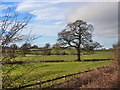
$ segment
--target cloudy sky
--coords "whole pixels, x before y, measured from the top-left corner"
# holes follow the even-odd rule
[[[24,29],[23,34],[28,34],[32,29],[32,34],[42,35],[42,37],[41,37],[32,44],[36,44],[40,46],[44,46],[44,44],[48,42],[48,43],[53,44],[56,42],[57,37],[57,33],[64,29],[67,24],[76,20],[80,19],[89,23],[93,24],[94,28],[94,30],[93,37],[94,41],[100,42],[105,48],[109,48],[112,47],[112,44],[117,42],[118,32],[118,3],[116,2],[112,2],[113,0],[108,0],[110,1],[108,2],[97,2],[97,0],[93,0],[90,2],[81,2],[83,1],[79,2],[77,0],[73,2],[70,0],[61,0],[63,1],[57,0],[56,2],[52,0],[48,1],[38,0],[40,1],[30,0],[22,0],[18,2],[14,0],[12,0],[8,2],[7,1],[3,3],[2,9],[2,13],[3,15],[7,7],[11,7],[14,12],[23,13],[21,14],[25,13],[33,15],[33,16],[30,23],[28,25],[26,29]]]

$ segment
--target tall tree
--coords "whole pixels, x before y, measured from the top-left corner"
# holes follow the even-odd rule
[[[84,45],[92,43],[92,37],[93,27],[92,25],[85,22],[81,20],[76,20],[76,21],[67,25],[66,28],[59,33],[58,34],[58,40],[62,45],[64,47],[68,47],[68,46],[76,48],[77,52],[77,61],[81,61],[80,55],[81,51],[81,48],[85,46]]]

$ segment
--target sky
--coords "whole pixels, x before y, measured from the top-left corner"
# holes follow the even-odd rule
[[[88,23],[93,25],[94,29],[93,38],[93,40],[98,42],[104,46],[104,48],[111,48],[112,46],[112,44],[117,43],[118,37],[118,5],[117,0],[109,0],[105,0],[101,2],[98,2],[98,0],[91,0],[91,2],[87,0],[82,1],[76,0],[74,2],[71,0],[55,0],[57,1],[51,0],[27,0],[19,0],[19,2],[16,0],[8,0],[10,1],[6,0],[2,3],[1,9],[2,7],[2,13],[4,16],[4,11],[5,13],[7,7],[8,7],[12,8],[13,12],[17,12],[21,14],[24,18],[25,14],[29,14],[33,16],[30,22],[27,27],[23,30],[22,34],[28,34],[31,30],[32,34],[41,35],[42,35],[39,39],[35,40],[32,44],[38,45],[39,47],[43,47],[45,43],[49,43],[52,45],[57,42],[57,34],[64,29],[67,24],[75,21],[79,19],[84,21]],[[22,44],[20,43],[16,43],[20,46]]]

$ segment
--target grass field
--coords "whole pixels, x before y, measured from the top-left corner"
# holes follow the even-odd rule
[[[12,77],[14,77],[14,78],[22,74],[23,73],[27,72],[31,69],[34,68],[31,72],[27,74],[23,77],[21,77],[19,81],[14,82],[13,86],[17,86],[18,85],[22,82],[23,84],[23,82],[27,82],[27,84],[34,83],[41,80],[41,81],[46,80],[57,77],[64,75],[70,74],[78,72],[83,71],[90,69],[99,67],[110,64],[112,62],[110,61],[96,61],[94,62],[67,62],[51,63],[28,63],[25,65],[21,65],[20,68],[18,68],[11,73]],[[27,68],[26,66],[27,64]]]
[[[77,56],[75,55],[26,55],[26,57],[17,57],[16,60],[19,61],[35,61],[50,60],[61,60],[72,61],[77,60]],[[88,59],[110,59],[114,56],[113,55],[111,51],[95,51],[94,54],[84,55],[81,56],[82,61],[83,60]]]
[[[47,80],[53,78],[60,77],[58,76],[66,75],[83,71],[94,68],[100,67],[105,65],[109,65],[111,62],[111,60],[107,61],[97,61],[91,62],[93,61],[89,62],[57,62],[51,63],[53,62],[45,63],[34,63],[30,61],[34,61],[49,60],[60,60],[73,61],[77,59],[76,57],[78,56],[74,55],[46,55],[48,56],[44,55],[43,56],[41,55],[29,55],[25,57],[18,57],[14,60],[21,61],[29,61],[29,63],[21,64],[16,64],[12,66],[16,66],[18,67],[14,69],[11,73],[11,75],[13,79],[16,78],[21,75],[24,74],[24,76],[22,77],[20,77],[20,79],[13,82],[10,86],[13,87],[17,87],[21,85],[25,85],[38,82],[39,81]],[[112,58],[112,52],[108,51],[95,51],[94,54],[84,55],[81,56],[82,60],[87,59],[107,59]]]

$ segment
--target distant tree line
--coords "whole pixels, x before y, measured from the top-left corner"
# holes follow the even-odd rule
[[[49,44],[51,43],[47,43],[43,46],[45,47],[40,47],[36,45],[32,45],[29,43],[25,43],[20,46],[17,46],[17,44],[11,44],[10,46],[6,46],[3,48],[7,48],[7,51],[2,50],[5,52],[9,53],[11,57],[16,57],[17,55],[20,56],[18,55],[22,56],[26,56],[26,54],[42,55],[77,55],[77,52],[75,52],[75,48],[73,47],[62,47],[60,43],[56,42],[58,43],[56,43],[52,45]],[[86,54],[89,54],[94,52],[94,48],[95,49],[103,47],[97,42],[96,42],[88,46],[87,44],[84,48],[81,48],[81,51],[86,52]],[[65,51],[66,50],[68,51]]]

